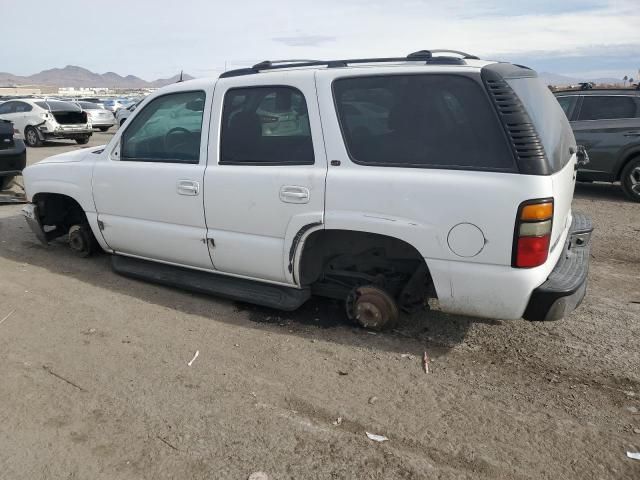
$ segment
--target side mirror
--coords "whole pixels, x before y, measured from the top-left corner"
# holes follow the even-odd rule
[[[577,157],[577,165],[579,166],[583,166],[589,163],[589,157],[587,152],[584,146],[578,144],[576,153]]]

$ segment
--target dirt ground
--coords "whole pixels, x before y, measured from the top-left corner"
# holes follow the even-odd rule
[[[313,301],[298,312],[286,314],[135,281],[113,274],[107,254],[84,260],[73,257],[62,241],[47,248],[39,245],[20,214],[20,205],[0,205],[0,320],[10,314],[0,325],[0,479],[246,479],[252,472],[263,471],[272,479],[640,479],[640,461],[627,458],[625,451],[640,451],[640,205],[626,201],[617,186],[578,185],[573,209],[592,215],[595,226],[588,294],[580,309],[561,322],[490,321],[431,312],[405,318],[397,331],[375,335],[347,324],[340,305],[326,301]],[[49,155],[79,147],[63,142],[28,151],[30,163]],[[421,358],[425,349],[431,357],[431,374],[422,372]],[[389,437],[383,444],[368,439],[365,431]],[[91,144],[103,143],[110,135],[95,133]],[[200,356],[188,366],[197,349]]]

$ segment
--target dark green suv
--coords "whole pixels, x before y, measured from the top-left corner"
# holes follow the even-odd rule
[[[587,90],[557,91],[555,95],[570,121],[578,145],[583,145],[586,149],[590,159],[589,163],[580,167],[577,176],[577,180],[589,182],[596,181],[615,182],[620,180],[624,192],[631,199],[640,203],[640,91],[625,89],[591,89]]]

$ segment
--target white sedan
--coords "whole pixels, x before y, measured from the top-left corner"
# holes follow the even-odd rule
[[[91,122],[87,113],[73,103],[55,100],[37,99],[14,99],[0,104],[0,119],[10,120],[19,132],[23,134],[27,145],[31,147],[41,146],[44,141],[51,139],[73,139],[79,144],[87,144],[93,131]]]

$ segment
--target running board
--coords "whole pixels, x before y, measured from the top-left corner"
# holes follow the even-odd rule
[[[190,269],[144,260],[118,255],[112,255],[112,267],[115,272],[125,276],[200,293],[224,297],[235,300],[287,311],[292,311],[298,308],[310,298],[310,290],[276,285],[234,277]]]

